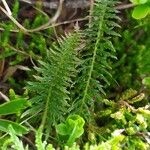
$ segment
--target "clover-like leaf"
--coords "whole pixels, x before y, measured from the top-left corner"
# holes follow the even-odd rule
[[[71,115],[73,116],[69,116],[66,121],[65,123],[60,123],[60,124],[56,126],[56,130],[58,134],[65,137],[66,136],[67,136],[67,140],[66,142],[67,144],[65,145],[72,146],[76,139],[77,138],[78,138],[82,135],[84,131],[83,127],[85,122],[83,118],[78,115]]]

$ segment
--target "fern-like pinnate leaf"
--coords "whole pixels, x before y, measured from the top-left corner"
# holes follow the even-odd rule
[[[76,67],[78,63],[78,60],[76,56],[77,52],[76,47],[78,46],[80,37],[79,33],[74,33],[70,35],[67,35],[66,39],[64,37],[60,39],[59,38],[59,43],[58,45],[54,44],[52,49],[48,52],[48,61],[40,61],[40,67],[35,68],[38,74],[39,75],[35,75],[36,81],[30,82],[29,83],[28,89],[34,94],[34,96],[31,100],[34,106],[40,106],[38,107],[42,109],[42,122],[41,124],[42,128],[46,125],[47,125],[49,129],[51,126],[55,125],[59,122],[64,120],[69,106],[68,102],[69,98],[69,94],[68,87],[72,84],[71,79],[76,73]]]
[[[94,102],[101,99],[101,93],[105,94],[104,87],[105,86],[110,84],[108,79],[112,76],[109,72],[111,68],[110,62],[111,58],[116,58],[114,54],[115,54],[115,50],[111,41],[112,36],[118,36],[120,35],[113,30],[113,29],[120,26],[116,23],[117,18],[118,19],[119,19],[116,15],[117,12],[114,7],[116,3],[114,0],[95,0],[95,3],[92,16],[92,20],[90,24],[89,23],[89,28],[84,31],[85,38],[86,40],[86,44],[85,48],[82,52],[81,56],[81,60],[83,60],[83,62],[81,66],[81,71],[77,80],[75,90],[77,94],[73,94],[73,99],[76,99],[75,103],[77,107],[73,107],[74,111],[75,111],[80,114],[80,115],[85,116],[85,114],[89,114],[93,111],[94,107]]]

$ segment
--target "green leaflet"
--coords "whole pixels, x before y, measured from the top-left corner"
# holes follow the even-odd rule
[[[19,99],[21,100],[16,100],[10,101],[0,105],[0,115],[6,115],[19,113],[21,110],[26,108],[30,105],[29,101],[28,101],[25,99]]]
[[[19,96],[15,95],[15,92],[14,95],[15,97],[13,98],[12,96],[11,99],[13,101],[6,102],[0,105],[0,116],[5,115],[15,114],[20,113],[23,109],[27,108],[30,104],[30,102],[24,98],[19,98]],[[28,129],[23,126],[19,124],[8,120],[2,119],[0,119],[0,130],[4,132],[8,132],[8,126],[11,125],[12,125],[13,129],[15,130],[16,134],[21,135],[19,134],[24,134],[28,132]]]
[[[150,0],[129,0],[134,4],[144,4],[148,2]]]
[[[3,119],[0,119],[0,130],[4,132],[8,132],[8,128],[10,124],[11,125],[15,131],[17,133],[15,134],[21,135],[22,134],[26,134],[28,131],[29,130],[25,127],[17,123]]]

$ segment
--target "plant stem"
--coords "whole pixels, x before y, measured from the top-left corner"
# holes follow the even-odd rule
[[[82,101],[80,112],[82,111],[83,105],[85,103],[85,99],[86,99],[90,84],[90,83],[92,76],[92,75],[94,68],[95,61],[98,48],[98,45],[101,40],[102,36],[102,29],[104,18],[105,13],[106,9],[106,5],[105,4],[105,8],[102,13],[102,16],[99,22],[99,30],[97,34],[97,38],[94,49],[93,56],[90,69],[89,72],[87,81],[86,86],[84,91],[84,95]]]

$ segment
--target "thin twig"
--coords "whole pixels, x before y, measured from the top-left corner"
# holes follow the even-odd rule
[[[65,8],[74,8],[72,9],[79,8],[86,8],[90,6],[90,4],[89,0],[69,0],[71,1],[67,0],[66,0],[64,4]],[[34,5],[38,3],[44,7],[46,8],[53,9],[57,9],[59,4],[58,1],[46,2],[48,1],[40,1],[40,2],[29,0],[19,0],[26,3],[27,3],[31,5]]]
[[[2,2],[9,15],[12,15],[12,13],[6,1],[7,0],[2,0]]]
[[[9,30],[10,32],[17,33],[20,31],[18,30]],[[5,31],[5,29],[4,28],[0,28],[0,31]]]
[[[25,136],[22,136],[22,138],[28,142],[31,147],[32,145],[33,150],[37,150],[36,149],[35,143],[34,145],[33,143],[30,139]]]
[[[87,17],[75,19],[71,20],[58,23],[48,26],[44,29],[47,29],[53,27],[54,27],[67,24],[75,22],[79,22],[82,21],[90,19],[89,18],[89,16],[85,16]]]
[[[19,53],[25,56],[29,57],[31,56],[27,53],[18,49],[17,49],[14,47],[8,44],[5,46],[11,49],[17,53]]]
[[[34,29],[28,30],[28,32],[34,32],[38,31],[43,30],[48,26],[51,24],[55,23],[59,16],[60,16],[62,9],[64,0],[60,0],[60,3],[58,8],[54,16],[52,17],[54,18],[52,18],[45,24],[39,27]]]
[[[122,10],[134,7],[136,5],[132,4],[122,4],[115,7],[117,10]]]
[[[89,28],[90,26],[92,21],[92,17],[94,5],[94,0],[90,0],[91,4],[90,5],[90,9],[89,13],[90,11],[89,16],[90,16],[89,19]]]
[[[8,97],[1,92],[0,91],[0,96],[7,102],[9,102],[10,101]]]
[[[5,59],[1,59],[3,60],[0,60],[0,78],[3,74],[5,63]]]
[[[25,32],[27,32],[27,29],[24,28],[13,16],[9,15],[7,11],[3,8],[0,6],[0,10],[13,22],[16,26]]]
[[[34,29],[27,29],[23,26],[12,16],[3,8],[0,5],[0,10],[11,20],[12,20],[13,23],[21,30],[25,33],[28,34],[30,33],[39,31],[44,30],[51,27],[55,27],[63,24],[67,24],[73,22],[74,22],[77,20],[66,21],[62,23],[60,23],[54,24],[60,15],[61,13],[64,1],[65,0],[60,0],[59,6],[55,4],[55,6],[58,6],[58,8],[54,16],[50,19],[49,20],[48,22]],[[77,0],[76,4],[72,4],[76,1],[73,1],[72,3],[69,1],[65,3],[66,7],[68,6],[75,5],[73,6],[77,6],[79,7],[80,5],[77,4],[81,4],[81,2],[82,2],[82,7],[89,7],[90,5],[91,9],[90,7],[90,15],[91,15],[94,4],[94,0],[90,0],[91,2],[90,4],[89,1],[84,0],[82,1],[78,1]],[[123,5],[119,5],[115,7],[116,9],[120,10],[130,8],[134,6],[133,4],[123,4],[125,5],[121,4]],[[29,4],[33,4],[33,2],[29,0],[19,0],[22,1],[29,3]],[[16,30],[10,30],[13,32],[19,32]],[[4,31],[4,29],[2,28],[0,28],[0,31]],[[91,22],[91,17],[89,17],[89,22]],[[79,21],[82,19],[77,19],[78,22]],[[2,0],[4,1],[6,0]],[[76,7],[74,7],[76,8],[78,8]],[[83,20],[85,20],[84,18]],[[84,3],[84,6],[83,5]]]
[[[65,8],[86,8],[91,7],[91,1],[95,1],[93,0],[76,0],[72,1],[66,0],[64,4]],[[49,2],[45,1],[43,1],[39,3],[41,4],[41,5],[46,8],[53,9],[57,9],[58,5],[58,2],[56,1]],[[116,9],[120,10],[127,9],[135,6],[132,4],[122,4],[117,6],[116,5]],[[30,0],[19,0],[26,3],[27,3],[31,5],[36,5],[34,4],[38,3],[40,2]]]
[[[13,16],[9,15],[7,11],[3,8],[0,6],[0,10],[11,20],[12,20],[15,25],[24,32],[26,33],[30,33],[39,31],[43,30],[48,26],[51,24],[55,23],[58,18],[59,17],[61,13],[64,0],[60,0],[60,3],[58,8],[54,16],[46,23],[42,25],[41,26],[34,29],[27,29],[20,24]]]
[[[90,16],[85,16],[87,17],[75,19],[66,21],[53,24],[46,27],[40,30],[44,30],[49,28],[56,27],[58,26],[67,24],[76,22],[80,22],[86,20],[88,20]],[[19,32],[19,30],[10,30],[10,31],[15,33]],[[1,28],[0,27],[0,31],[5,31],[5,29]]]

